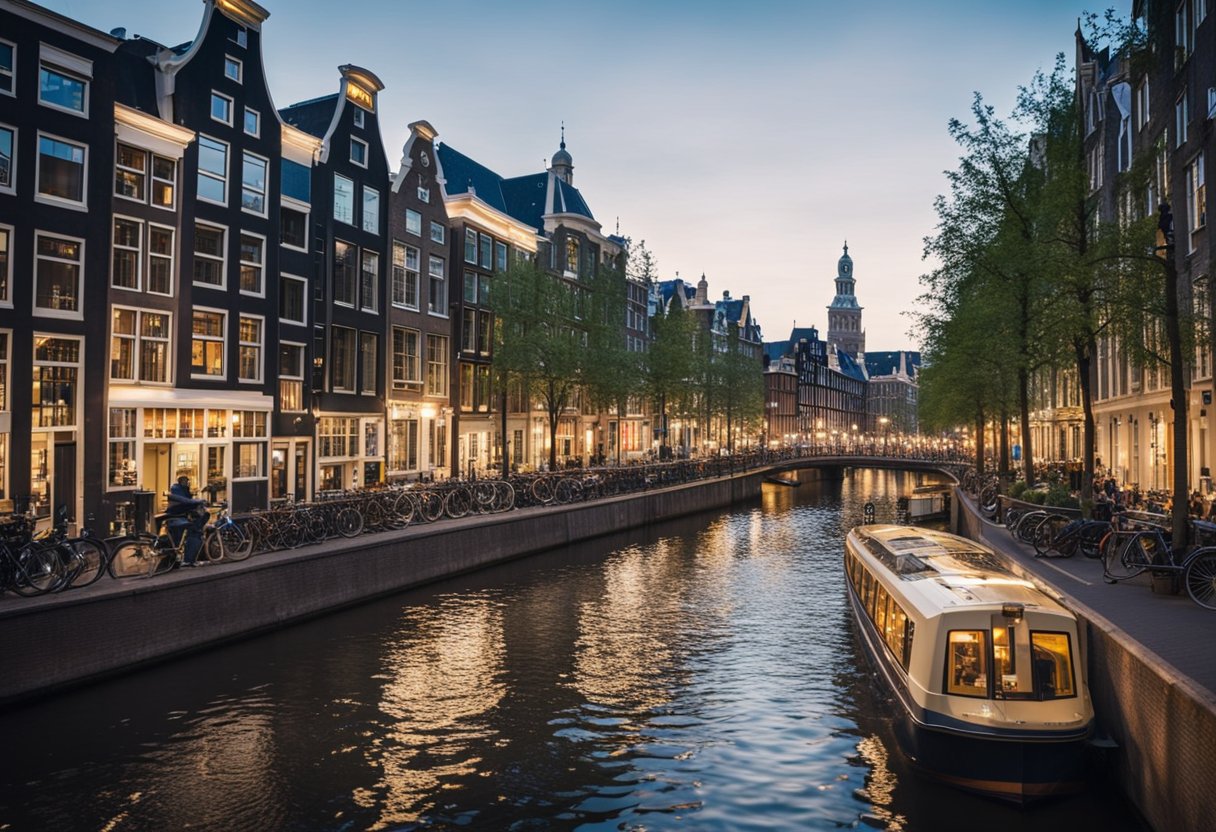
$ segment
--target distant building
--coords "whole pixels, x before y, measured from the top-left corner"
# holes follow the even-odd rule
[[[867,381],[864,367],[846,353],[839,351],[820,338],[817,328],[794,328],[786,341],[770,342],[763,345],[767,373],[782,372],[791,362],[797,378],[797,432],[800,442],[826,442],[845,441],[844,436],[868,431],[866,415]],[[777,415],[781,418],[781,398],[768,400],[778,402]],[[779,385],[781,380],[774,377],[768,385]]]
[[[882,351],[864,353],[864,363],[868,378],[867,405],[869,417],[869,429],[876,432],[918,433],[918,380],[920,368],[920,353],[913,351]]]
[[[838,260],[838,270],[835,280],[836,293],[831,305],[827,308],[828,314],[827,344],[836,351],[845,353],[855,360],[859,360],[865,350],[865,333],[862,327],[862,308],[859,304],[855,294],[855,279],[853,275],[853,262],[848,253],[848,247],[846,242],[842,257]]]

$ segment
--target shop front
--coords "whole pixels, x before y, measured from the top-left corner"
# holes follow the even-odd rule
[[[322,414],[317,417],[317,474],[316,487],[318,495],[331,495],[337,492],[374,486],[383,482],[385,469],[383,445],[384,415]]]

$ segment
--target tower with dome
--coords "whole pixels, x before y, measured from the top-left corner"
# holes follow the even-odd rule
[[[835,282],[836,294],[828,310],[827,341],[830,353],[837,351],[848,355],[857,360],[861,359],[865,351],[865,332],[862,326],[862,309],[856,298],[852,259],[848,253],[847,240],[843,248],[843,255],[839,258]]]

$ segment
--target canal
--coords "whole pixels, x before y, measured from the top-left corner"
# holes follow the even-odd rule
[[[767,486],[760,500],[727,512],[699,516],[538,556],[365,605],[0,714],[0,830],[260,830],[467,829],[707,830],[883,828],[894,830],[1140,830],[1131,807],[1099,783],[1087,794],[1023,811],[925,782],[907,767],[895,748],[881,695],[870,682],[847,612],[841,568],[842,538],[872,501],[879,521],[893,519],[896,499],[919,482],[913,474],[861,470],[836,481],[807,481],[797,488]],[[80,633],[101,651],[147,632],[158,622],[133,620],[123,631]]]

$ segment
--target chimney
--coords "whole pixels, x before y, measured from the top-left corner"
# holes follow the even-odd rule
[[[126,39],[127,31],[125,27],[116,27],[110,31],[110,35],[118,39],[124,40]]]
[[[730,300],[730,294],[728,290],[727,290],[723,292],[723,300]]]

